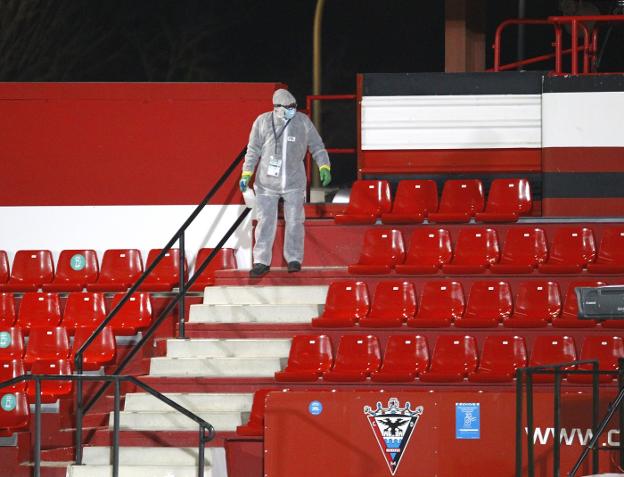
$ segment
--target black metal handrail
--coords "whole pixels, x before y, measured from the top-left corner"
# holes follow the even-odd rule
[[[166,404],[198,424],[199,428],[198,461],[198,477],[204,477],[205,457],[205,444],[215,438],[215,431],[213,426],[200,417],[133,376],[107,375],[30,375],[23,375],[0,383],[0,389],[23,382],[30,381],[35,381],[35,428],[33,456],[34,464],[34,477],[41,477],[41,381],[76,381],[80,384],[84,381],[100,381],[113,382],[115,386],[114,403],[112,469],[112,477],[119,477],[119,449],[121,382],[130,382]]]
[[[553,415],[554,424],[553,449],[553,477],[560,477],[561,415],[561,387],[563,375],[583,374],[592,376],[592,435],[595,436],[599,428],[598,422],[599,404],[599,376],[605,374],[612,375],[618,373],[617,371],[604,371],[599,369],[599,361],[595,360],[580,360],[569,362],[521,368],[516,370],[516,477],[523,477],[523,447],[522,443],[523,419],[523,388],[526,383],[526,399],[527,455],[527,477],[534,477],[535,473],[534,462],[534,445],[533,376],[537,374],[554,374],[555,378],[554,383]],[[598,449],[593,448],[592,465],[595,473],[599,470]],[[579,369],[578,366],[591,366],[591,369]]]
[[[178,319],[179,337],[185,338],[185,296],[188,290],[202,273],[249,214],[252,210],[246,207],[236,220],[203,262],[188,281],[185,281],[185,254],[184,243],[186,230],[243,160],[247,149],[243,148],[234,160],[207,194],[165,246],[151,264],[143,273],[106,317],[95,329],[91,335],[76,352],[74,362],[75,371],[78,375],[82,375],[82,368],[83,354],[101,332],[112,320],[124,305],[139,288],[148,275],[152,272],[175,243],[179,241],[180,279],[179,289],[167,306],[162,310],[158,317],[143,334],[142,338],[130,351],[112,374],[117,375],[122,372],[135,355],[151,337],[172,310],[178,304]],[[77,385],[76,412],[76,464],[82,464],[82,426],[84,414],[90,410],[95,403],[106,391],[112,381],[107,379],[87,404],[83,408],[82,393],[82,380],[78,380]]]

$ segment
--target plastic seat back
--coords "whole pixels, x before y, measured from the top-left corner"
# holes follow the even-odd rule
[[[15,304],[14,297],[12,293],[0,292],[0,326],[4,327],[11,326],[15,323],[16,319]]]
[[[463,326],[467,327],[474,326],[479,327],[486,326],[497,326],[502,320],[506,319],[511,315],[513,307],[511,290],[509,284],[503,281],[488,280],[474,282],[471,288],[465,312],[463,316],[455,321],[456,326]]]
[[[414,230],[410,239],[409,249],[407,253],[405,263],[396,265],[396,269],[397,273],[405,273],[409,274],[420,273],[435,273],[443,265],[451,261],[452,255],[451,238],[448,230],[421,227]]]
[[[527,281],[521,283],[517,286],[514,301],[514,309],[513,314],[510,319],[505,322],[505,326],[526,327],[545,326],[546,324],[559,316],[562,308],[559,287],[557,283],[550,281]]]
[[[608,227],[603,230],[597,257],[596,262],[588,264],[588,269],[593,272],[608,272],[612,273],[624,271],[624,227],[621,226],[617,227]]]
[[[41,381],[41,399],[43,403],[51,403],[56,401],[59,397],[63,397],[71,394],[73,388],[72,381],[68,380],[61,380],[57,381],[51,380]],[[32,366],[31,374],[38,374],[57,375],[64,376],[72,374],[72,368],[70,362],[66,359],[59,359],[55,360],[37,361]],[[30,381],[27,387],[29,399],[34,402],[35,396],[35,381]]]
[[[456,246],[450,264],[442,266],[444,270],[448,270],[457,273],[476,273],[484,270],[490,265],[497,262],[499,258],[499,249],[497,235],[495,230],[490,228],[472,228],[464,228],[460,230]]]
[[[253,400],[248,422],[244,425],[238,426],[236,432],[238,435],[249,436],[262,436],[264,433],[264,419],[266,400],[268,393],[277,390],[267,389],[261,389],[263,390],[258,390],[254,393]]]
[[[46,250],[21,250],[16,253],[14,258],[9,281],[4,286],[7,290],[14,291],[36,290],[42,286],[42,284],[51,282],[54,277],[54,268],[52,255],[50,251]]]
[[[376,336],[368,335],[346,335],[341,337],[332,371],[349,373],[351,372],[369,374],[378,369],[381,363],[381,356],[379,343]]]
[[[6,388],[0,391],[0,400],[2,404],[0,407],[0,436],[5,437],[11,436],[15,432],[28,429],[30,416],[30,408],[27,399],[26,394],[22,392],[18,392],[14,393],[6,390]]]
[[[575,289],[578,287],[595,287],[607,285],[606,283],[598,280],[581,280],[579,281],[574,281],[569,283],[567,290],[562,312],[560,316],[552,321],[554,326],[575,327],[593,327],[596,323],[594,320],[578,319],[578,301]]]
[[[392,280],[381,282],[377,285],[371,310],[367,317],[367,321],[379,321],[397,325],[410,318],[413,318],[417,310],[416,293],[412,282]]]
[[[275,376],[277,381],[313,381],[319,378],[322,374],[330,369],[333,363],[333,355],[330,338],[325,335],[298,335],[293,337],[289,354],[287,365],[283,372],[277,372]]]
[[[465,304],[463,289],[461,283],[454,281],[432,281],[425,284],[423,288],[419,310],[414,320],[409,320],[408,324],[415,327],[422,326],[432,327],[441,326],[449,326],[452,321],[458,319],[464,314]]]
[[[47,361],[68,358],[70,350],[68,336],[64,327],[59,326],[57,327],[38,327],[31,330],[24,358],[25,366],[30,367],[34,363],[38,361]]]
[[[0,330],[0,361],[4,361],[23,358],[25,349],[21,328],[17,327],[2,327]]]
[[[405,371],[410,371],[417,374],[426,370],[429,365],[429,352],[426,338],[422,336],[404,335],[395,335],[388,338],[383,358],[383,363],[380,372]]]
[[[344,280],[331,283],[328,289],[325,306],[321,317],[312,321],[315,326],[351,326],[358,320],[367,315],[370,308],[370,304],[367,286],[365,282],[349,280]]]
[[[6,381],[26,374],[22,359],[13,359],[8,361],[0,360],[0,382]],[[26,390],[26,382],[24,381],[7,387],[0,388],[2,394],[9,392],[22,392]]]
[[[222,248],[209,263],[206,268],[201,274],[191,288],[192,291],[202,291],[205,286],[214,285],[214,275],[215,271],[220,270],[237,269],[237,263],[235,253],[235,249],[229,248]],[[195,269],[193,273],[195,273],[199,267],[208,257],[214,249],[212,248],[201,248],[198,252],[195,262]]]
[[[539,268],[544,268],[544,265],[551,265],[556,266],[560,265],[581,268],[595,259],[596,251],[593,233],[591,229],[583,227],[561,227],[556,232],[551,247],[548,261]],[[551,271],[549,268],[544,271]]]
[[[94,328],[100,324],[106,317],[106,307],[103,294],[98,292],[74,292],[69,294],[65,306],[62,323],[70,332],[81,326],[89,326]]]
[[[152,308],[150,299],[148,293],[140,292],[135,292],[116,314],[109,324],[113,329],[115,335],[131,336],[136,334],[140,330],[147,328],[150,324],[152,320]],[[114,296],[110,311],[121,301],[125,294],[119,293]]]
[[[400,231],[395,229],[379,229],[375,228],[366,231],[358,263],[349,267],[350,273],[389,273],[394,266],[401,263],[405,260],[405,249],[402,235]]]
[[[624,340],[619,336],[586,336],[584,339],[579,360],[598,360],[600,371],[618,371],[619,358],[624,358]],[[577,374],[568,376],[568,380],[572,382],[583,383],[591,383],[593,379],[591,374]],[[615,373],[611,375],[599,375],[599,382],[612,382],[617,376]],[[580,365],[577,369],[589,370],[593,369],[592,365],[589,364],[585,365]]]
[[[23,295],[19,309],[17,323],[22,329],[25,334],[28,334],[31,328],[45,326],[55,326],[59,324],[61,320],[61,312],[59,296],[55,293],[45,292],[28,292]]]
[[[109,326],[105,326],[95,339],[85,350],[83,354],[83,369],[89,371],[97,370],[102,366],[110,363],[115,360],[116,352],[116,343],[112,328]],[[71,354],[71,361],[73,364],[75,355],[85,341],[92,335],[94,328],[86,326],[76,328]]]
[[[482,351],[478,370],[469,376],[469,381],[480,382],[499,382],[512,381],[518,368],[526,367],[527,363],[527,354],[525,341],[523,337],[517,336],[488,336],[485,340]]]
[[[569,336],[542,336],[535,337],[529,362],[529,366],[536,366],[570,362],[577,360],[577,355],[575,345],[573,338]],[[534,374],[534,379],[540,381],[552,381],[553,377],[549,375],[538,376]]]
[[[44,289],[52,291],[78,291],[83,289],[87,284],[95,282],[98,278],[99,268],[97,255],[95,251],[86,249],[82,250],[63,250],[58,259],[56,275],[51,283],[44,284]]]
[[[180,249],[169,249],[164,256],[152,272],[146,278],[141,287],[141,289],[156,291],[165,290],[170,290],[175,287],[178,287],[180,282]],[[161,249],[151,249],[148,255],[146,270],[152,264],[161,252]],[[186,278],[188,266],[185,259],[184,268],[184,273]]]
[[[348,206],[345,215],[348,216],[369,216],[376,218],[385,212],[389,212],[391,208],[391,196],[389,183],[384,180],[356,180],[352,187]]]
[[[455,335],[442,335],[437,338],[431,361],[430,370],[420,375],[424,381],[456,381],[461,380],[477,368],[478,360],[476,340],[473,336]]]
[[[431,212],[436,212],[438,208],[438,194],[436,182],[432,180],[404,180],[399,182],[395,198],[393,203],[391,212],[382,214],[382,221],[385,223],[406,223],[419,222]]]
[[[493,179],[490,189],[484,214],[477,214],[477,220],[494,221],[507,221],[516,220],[518,216],[528,214],[532,208],[532,202],[529,181],[526,179]]]
[[[136,281],[143,271],[143,265],[140,251],[136,249],[111,249],[105,251],[102,262],[102,266],[97,284],[102,285],[109,285],[126,288],[132,285]]]
[[[547,260],[548,256],[548,249],[546,235],[543,229],[531,227],[515,227],[508,230],[502,249],[500,260],[498,264],[491,265],[492,271],[496,273],[529,273],[537,266]]]
[[[481,181],[477,179],[467,180],[454,180],[447,180],[444,185],[438,211],[440,213],[466,213],[470,216],[482,211],[484,207],[484,198],[483,187]]]
[[[4,284],[9,280],[10,274],[10,270],[7,253],[3,250],[0,250],[0,284]]]

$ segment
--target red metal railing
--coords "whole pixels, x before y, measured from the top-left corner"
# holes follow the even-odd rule
[[[552,16],[545,20],[533,19],[510,19],[503,22],[497,27],[493,46],[494,52],[494,67],[488,71],[505,71],[551,59],[555,59],[554,74],[579,74],[579,53],[583,53],[583,61],[582,74],[587,74],[595,72],[596,60],[598,49],[598,30],[595,24],[591,31],[585,23],[624,22],[624,15],[594,15],[590,16]],[[502,65],[500,61],[502,32],[510,25],[551,25],[554,31],[555,39],[553,43],[554,52]],[[563,40],[562,29],[563,25],[570,25],[571,35],[571,48],[563,49]],[[571,59],[570,72],[564,72],[562,65],[563,55],[570,55]],[[579,28],[583,35],[583,44],[579,45],[578,38]]]

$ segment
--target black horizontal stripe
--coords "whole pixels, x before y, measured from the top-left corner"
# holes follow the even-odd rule
[[[624,75],[620,74],[610,74],[612,75],[582,76],[556,76],[544,78],[543,89],[543,93],[572,92],[605,92],[624,91]]]
[[[624,197],[624,172],[607,172],[593,173],[584,172],[580,173],[543,173],[543,198],[615,198]]]

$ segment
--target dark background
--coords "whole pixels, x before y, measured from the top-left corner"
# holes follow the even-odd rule
[[[287,83],[302,106],[312,87],[312,27],[316,0],[226,0],[0,0],[0,81],[277,81]],[[355,93],[355,74],[359,72],[415,72],[444,70],[444,0],[326,0],[323,29],[323,93]],[[353,105],[339,104],[324,109],[322,133],[328,146],[343,147],[353,145],[355,134],[355,115]],[[487,67],[492,65],[492,43],[496,26],[505,19],[517,16],[517,2],[513,0],[487,0]],[[526,55],[541,54],[551,50],[552,29],[533,26],[527,33]],[[615,29],[605,50],[603,69],[622,69],[622,35]],[[560,0],[526,0],[528,18],[541,18],[561,12]],[[352,157],[335,164],[338,182],[348,182],[356,172]],[[504,61],[514,61],[516,52],[515,35],[511,30],[504,38]],[[596,1],[603,13],[612,12],[616,1]],[[533,68],[550,69],[548,63]]]

